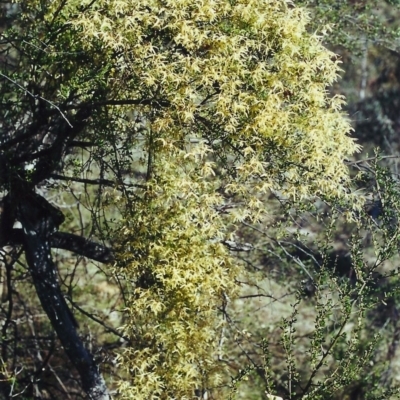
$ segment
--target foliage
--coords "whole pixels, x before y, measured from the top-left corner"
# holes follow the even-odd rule
[[[310,10],[315,17],[314,22],[314,29],[319,29],[327,24],[331,29],[330,35],[325,38],[331,45],[340,46],[351,50],[355,54],[362,54],[364,49],[366,40],[374,45],[386,47],[393,50],[397,49],[400,31],[395,17],[393,18],[393,9],[397,11],[400,3],[396,0],[388,0],[384,2],[373,0],[342,0],[334,2],[327,0],[320,1],[310,0],[296,0],[295,4],[305,7]]]
[[[372,348],[365,345],[363,356],[357,359],[366,311],[371,307],[363,292],[373,270],[367,268],[361,285],[353,287],[337,279],[324,261],[315,266],[315,322],[307,353],[309,365],[301,377],[296,365],[297,339],[294,334],[296,312],[305,302],[298,281],[299,274],[287,275],[287,285],[297,281],[294,307],[283,321],[280,345],[284,351],[289,379],[283,377],[269,364],[267,350],[275,347],[258,331],[262,355],[256,367],[243,368],[243,353],[238,355],[233,343],[244,335],[229,315],[246,309],[237,297],[243,289],[242,279],[258,279],[246,267],[255,260],[235,256],[235,251],[243,250],[244,226],[261,224],[276,246],[290,221],[323,199],[336,212],[345,210],[354,222],[360,214],[363,198],[354,194],[347,165],[343,161],[361,148],[350,138],[350,123],[341,110],[342,96],[330,97],[327,90],[337,77],[340,61],[322,45],[320,35],[307,32],[310,14],[286,1],[204,0],[157,1],[153,0],[19,1],[16,11],[8,16],[13,23],[2,32],[1,90],[3,101],[0,137],[0,187],[15,203],[11,228],[15,219],[23,224],[25,240],[10,243],[26,252],[26,259],[20,258],[24,271],[36,278],[31,260],[32,226],[26,214],[25,198],[33,199],[30,205],[45,231],[33,230],[46,246],[57,236],[56,216],[40,216],[36,192],[49,199],[55,191],[65,194],[65,207],[75,202],[87,208],[85,215],[70,213],[69,230],[80,229],[113,247],[115,265],[103,274],[107,277],[111,269],[121,291],[116,307],[122,311],[116,323],[120,331],[108,326],[107,331],[119,336],[125,346],[118,351],[119,378],[114,384],[122,398],[155,399],[229,396],[227,389],[230,374],[239,374],[232,382],[233,391],[250,370],[257,373],[261,381],[272,371],[266,386],[267,393],[293,397],[309,372],[302,395],[317,399],[334,393],[358,377],[371,356]],[[332,382],[318,383],[325,362],[334,352],[340,353]],[[344,350],[343,328],[356,316],[357,321],[348,350]],[[364,268],[357,238],[353,247],[355,270],[363,277]],[[4,380],[18,379],[12,368],[2,375]],[[11,333],[11,314],[4,313],[8,320],[4,333]],[[280,262],[279,268],[290,270],[294,258],[289,257],[292,263]],[[74,293],[75,269],[67,293]],[[2,341],[4,355],[9,353],[8,342]],[[339,323],[340,328],[327,330],[326,325]],[[281,393],[285,378],[290,387]],[[77,185],[86,185],[77,196]],[[324,246],[330,243],[331,228]],[[3,357],[4,366],[11,357]],[[393,255],[393,248],[383,258]]]
[[[379,166],[380,160],[378,156],[362,174],[374,174],[375,197],[381,199],[384,205],[378,214],[367,211],[357,216],[357,223],[346,223],[342,217],[343,210],[325,213],[320,210],[313,216],[315,209],[297,216],[292,214],[292,222],[302,221],[302,229],[293,229],[277,242],[272,230],[263,231],[256,224],[250,228],[263,235],[264,239],[256,235],[253,242],[258,252],[244,256],[251,268],[245,283],[246,291],[226,310],[230,320],[235,321],[237,336],[226,338],[240,348],[234,358],[241,367],[234,379],[233,386],[237,395],[230,398],[266,398],[266,393],[293,399],[355,398],[360,399],[399,398],[399,386],[395,376],[397,370],[396,347],[394,342],[398,336],[397,300],[399,291],[398,259],[399,229],[397,222],[399,207],[398,183],[389,171]],[[309,230],[316,225],[315,216],[325,221],[324,238],[319,232],[317,244]],[[340,251],[331,246],[337,246],[336,235],[347,231],[352,240]],[[303,234],[306,226],[308,233]]]

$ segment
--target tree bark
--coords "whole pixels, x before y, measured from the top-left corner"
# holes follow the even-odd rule
[[[64,299],[58,280],[56,266],[51,257],[51,237],[53,230],[57,227],[52,215],[43,213],[43,210],[32,209],[32,203],[26,200],[29,196],[18,203],[18,217],[23,227],[23,246],[34,285],[42,306],[48,317],[69,358],[76,368],[80,375],[83,389],[91,400],[111,400],[104,380],[92,356],[84,346],[77,332],[74,318]]]

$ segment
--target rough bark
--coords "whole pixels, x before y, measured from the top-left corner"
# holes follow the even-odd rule
[[[32,194],[27,194],[17,202],[17,216],[23,227],[23,245],[28,265],[40,302],[68,356],[80,374],[83,389],[91,400],[109,400],[110,398],[105,382],[92,356],[84,346],[77,332],[74,318],[64,299],[58,280],[56,266],[51,257],[51,237],[58,224],[57,215],[51,212],[46,213],[43,209],[37,210],[38,202],[28,202]]]

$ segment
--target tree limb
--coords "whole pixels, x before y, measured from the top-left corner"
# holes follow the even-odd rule
[[[51,236],[50,241],[51,247],[63,249],[79,254],[96,261],[103,263],[112,263],[115,259],[111,249],[94,242],[90,241],[84,237],[64,232],[56,232]]]
[[[55,248],[67,250],[105,264],[113,262],[115,259],[111,249],[107,247],[91,241],[81,236],[64,232],[54,232],[49,238],[49,244],[51,248]],[[25,239],[24,233],[22,229],[12,229],[9,235],[9,240],[4,244],[24,245]]]

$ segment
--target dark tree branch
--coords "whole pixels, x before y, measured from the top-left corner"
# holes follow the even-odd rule
[[[63,249],[67,250],[86,257],[99,262],[104,263],[110,263],[114,261],[114,256],[111,249],[94,242],[90,241],[84,237],[68,233],[62,232],[56,232],[51,236],[50,241],[51,247]]]
[[[97,146],[95,142],[82,141],[74,140],[69,143],[68,147],[76,147],[85,148],[90,147]]]
[[[60,162],[67,147],[71,141],[75,139],[78,134],[87,126],[87,119],[92,115],[92,110],[84,109],[78,112],[73,122],[73,129],[63,121],[61,121],[57,133],[57,137],[48,154],[40,158],[31,177],[31,181],[36,184],[49,177],[50,174],[56,169]]]
[[[87,125],[88,118],[92,115],[93,110],[90,108],[85,108],[79,110],[72,121],[74,126],[72,127],[61,118],[57,118],[50,123],[47,123],[46,110],[39,113],[36,121],[29,127],[27,131],[21,134],[17,134],[7,142],[0,144],[0,150],[8,150],[14,143],[14,151],[11,156],[6,157],[0,153],[0,167],[4,173],[0,178],[0,184],[5,183],[5,179],[10,178],[10,174],[12,170],[19,171],[19,177],[24,177],[24,163],[29,162],[36,161],[34,172],[29,176],[29,182],[31,187],[45,179],[57,168],[71,142],[78,136]],[[48,134],[52,134],[55,139],[47,148],[39,148],[43,141],[34,139],[38,134],[42,136]]]
[[[58,174],[51,174],[51,178],[59,180],[70,181],[88,184],[101,185],[114,187],[117,184],[113,181],[105,179],[89,179],[73,177],[60,175]]]
[[[51,248],[55,248],[67,250],[86,257],[95,261],[103,263],[110,263],[115,260],[111,249],[107,247],[91,241],[81,236],[64,232],[54,232],[49,238],[49,243]],[[24,245],[25,236],[22,229],[12,229],[9,234],[7,242],[4,244]]]
[[[47,126],[47,119],[54,114],[54,110],[42,109],[34,115],[34,122],[33,122],[25,129],[23,129],[21,133],[16,134],[10,139],[0,144],[0,150],[6,150],[10,149],[14,146],[26,142],[29,147],[31,144],[32,138],[38,134],[42,128]]]

